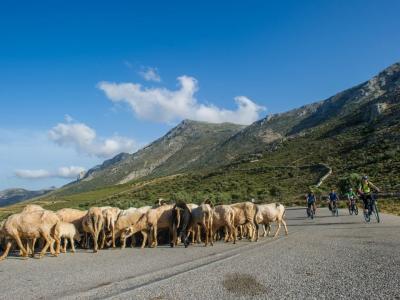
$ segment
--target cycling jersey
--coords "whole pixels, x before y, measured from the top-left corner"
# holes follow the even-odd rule
[[[371,190],[369,182],[361,182],[360,187],[359,185],[359,190],[360,190],[365,194],[370,194]]]
[[[335,192],[331,192],[330,194],[329,192],[329,197],[330,201],[337,201],[338,199],[338,197],[336,193]]]
[[[315,200],[315,195],[311,195],[310,193],[307,197],[307,203],[313,203],[317,200]]]
[[[348,199],[356,198],[356,193],[355,195],[354,191],[350,191],[352,192],[348,192],[347,195]]]

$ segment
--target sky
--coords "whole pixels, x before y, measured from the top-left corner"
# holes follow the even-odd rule
[[[19,187],[30,189],[38,189],[62,185],[74,179],[80,173],[121,152],[133,152],[164,134],[184,118],[217,123],[226,122],[249,124],[269,114],[281,112],[323,99],[370,78],[386,67],[400,60],[400,17],[400,1],[337,1],[76,1],[1,1],[0,6],[0,189]]]

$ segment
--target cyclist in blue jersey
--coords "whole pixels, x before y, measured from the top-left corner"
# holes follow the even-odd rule
[[[316,211],[316,198],[314,193],[312,192],[314,191],[310,191],[306,196],[306,200],[308,209],[312,208],[315,215]]]
[[[334,188],[332,188],[330,193],[329,194],[329,210],[332,210],[333,206],[333,204],[337,204],[337,201],[339,201],[339,198]]]

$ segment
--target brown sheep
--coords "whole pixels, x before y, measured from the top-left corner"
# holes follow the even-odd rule
[[[149,229],[148,217],[147,213],[145,213],[141,215],[141,216],[137,221],[136,223],[132,225],[127,229],[121,232],[121,239],[126,242],[126,238],[133,235],[138,232],[141,232],[143,239],[141,246],[141,248],[145,248],[146,240],[148,236]]]
[[[191,234],[192,240],[192,244],[196,243],[195,242],[196,236],[197,238],[197,242],[200,243],[201,243],[201,241],[200,226],[198,225],[196,226],[193,227],[195,228],[190,228],[189,230],[189,234]],[[199,207],[198,206],[197,204],[190,203],[186,205],[189,209],[191,211],[195,208]]]
[[[250,202],[240,202],[242,203],[237,203],[229,205],[234,209],[235,214],[234,223],[235,227],[237,226],[244,225],[244,226],[247,230],[249,239],[252,240],[256,240],[255,235],[256,229],[255,220],[255,216],[257,211],[257,207],[254,203]]]
[[[47,210],[39,210],[31,212],[15,214],[8,217],[3,226],[3,230],[2,231],[8,240],[4,254],[0,258],[2,261],[8,254],[12,244],[12,239],[16,242],[22,253],[22,256],[28,256],[28,250],[23,245],[21,239],[25,238],[31,241],[40,237],[43,238],[46,243],[41,252],[38,258],[43,257],[49,247],[52,254],[56,256],[60,253],[60,245],[59,228],[61,221],[55,213]],[[54,239],[56,243],[56,250],[55,252],[52,246],[52,240]]]
[[[115,224],[115,232],[114,239],[118,237],[120,237],[121,245],[121,249],[125,248],[126,244],[126,239],[134,234],[127,234],[127,230],[132,226],[136,224],[138,221],[146,212],[145,210],[136,209],[130,213],[125,215],[119,216]],[[145,243],[146,241],[147,235],[146,233],[146,237],[143,237]],[[115,240],[114,243],[115,245]]]
[[[83,231],[90,234],[92,236],[93,240],[94,248],[93,246],[93,251],[95,254],[98,250],[99,246],[99,236],[103,231],[103,214],[101,208],[97,207],[93,207],[88,210],[88,211],[84,218],[83,217],[82,223]]]
[[[26,213],[36,211],[40,211],[45,209],[39,205],[33,204],[29,204],[27,205],[26,205],[22,211],[22,213]]]
[[[235,217],[234,210],[231,206],[227,205],[219,205],[214,207],[213,220],[213,238],[215,234],[222,226],[224,228],[225,232],[225,236],[224,241],[227,242],[232,239],[234,244],[236,243],[236,231],[234,225],[234,219]]]
[[[197,207],[192,209],[191,212],[192,216],[191,225],[191,230],[194,231],[199,224],[203,229],[205,233],[205,246],[207,246],[209,242],[212,246],[213,244],[212,228],[213,224],[213,210],[210,204],[206,201]],[[199,233],[198,236],[199,238]]]
[[[169,238],[171,241],[172,225],[172,213],[173,205],[166,204],[162,204],[161,206],[155,208],[149,209],[147,213],[146,212],[148,224],[150,229],[149,236],[149,246],[153,248],[158,246],[157,238],[157,234],[159,229],[169,229]]]
[[[121,211],[119,208],[115,207],[108,207],[103,210],[104,224],[104,228],[105,232],[103,236],[106,237],[106,233],[111,235],[111,239],[112,247],[115,248],[115,223]],[[102,242],[102,247],[104,246],[104,242]]]
[[[76,209],[68,208],[59,209],[56,213],[63,222],[71,223],[75,225],[78,231],[82,233],[83,231],[82,225],[82,221],[85,216],[87,213],[87,211],[83,211]]]

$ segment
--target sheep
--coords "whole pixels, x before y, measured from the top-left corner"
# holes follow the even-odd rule
[[[251,202],[243,202],[239,203],[231,204],[230,206],[234,209],[235,217],[234,225],[237,226],[244,225],[248,232],[248,236],[251,241],[256,240],[255,236],[256,228],[257,230],[254,219],[256,214],[257,208],[255,204]]]
[[[45,209],[39,205],[33,204],[29,204],[27,205],[26,205],[22,211],[22,213],[26,213],[36,211],[41,211]]]
[[[107,207],[102,210],[103,215],[104,219],[104,230],[111,234],[111,237],[112,247],[115,248],[115,223],[121,211],[119,208],[115,207]],[[104,231],[103,236],[101,249],[102,248],[104,247],[105,238],[106,236]]]
[[[192,215],[191,228],[192,231],[199,225],[204,229],[205,233],[205,246],[207,246],[209,242],[213,247],[212,225],[213,227],[213,210],[208,200],[207,200],[197,207],[192,209],[191,213]],[[198,239],[200,238],[200,234],[198,234]]]
[[[92,236],[94,245],[93,250],[94,254],[98,252],[99,245],[98,244],[99,236],[103,231],[103,226],[104,222],[103,218],[102,209],[98,207],[93,207],[89,209],[87,213],[82,220],[82,227],[84,232],[88,233]]]
[[[64,242],[63,247],[61,250],[62,253],[66,253],[67,246],[68,244],[68,240],[70,241],[71,247],[71,253],[75,253],[74,239],[75,240],[79,242],[80,242],[81,238],[80,234],[75,225],[71,223],[65,222],[61,222],[60,224],[59,231],[60,237]]]
[[[152,248],[157,247],[158,243],[157,239],[158,229],[169,229],[169,238],[171,238],[172,228],[172,213],[173,205],[165,204],[161,204],[161,206],[154,208],[148,210],[146,214],[148,223],[150,229],[149,236],[149,246]]]
[[[192,217],[191,211],[188,206],[184,203],[178,203],[174,205],[172,213],[173,239],[170,244],[171,248],[178,245],[178,238],[184,242],[185,249],[189,246],[188,238],[188,234],[191,223],[191,215]]]
[[[74,224],[79,232],[83,233],[82,222],[83,219],[87,213],[87,211],[83,211],[76,209],[68,208],[64,208],[57,211],[56,212],[56,213],[59,217],[61,221]]]
[[[2,231],[7,240],[6,250],[0,258],[0,260],[6,259],[12,244],[13,239],[16,242],[21,251],[22,256],[26,257],[29,253],[27,249],[23,245],[21,239],[25,238],[31,240],[41,237],[45,240],[46,244],[41,251],[39,257],[40,259],[46,252],[50,246],[51,255],[58,256],[60,249],[59,227],[61,222],[58,216],[53,212],[46,210],[37,210],[35,211],[15,214],[8,217],[4,223]],[[54,251],[52,244],[53,238],[56,243],[56,250]]]
[[[271,203],[267,204],[257,205],[257,212],[255,218],[256,223],[266,225],[268,230],[266,232],[264,227],[264,232],[263,236],[267,235],[268,237],[270,230],[270,223],[276,222],[278,226],[274,235],[274,238],[278,236],[282,223],[285,229],[285,234],[288,235],[288,231],[286,223],[284,219],[283,220],[285,213],[285,209],[283,205],[278,203]],[[258,233],[256,237],[258,240]]]
[[[28,204],[23,208],[22,213],[27,213],[35,211],[43,211],[44,209],[42,206],[34,204]],[[31,240],[27,239],[23,239],[26,240],[26,248],[28,252],[28,254],[32,254],[33,255],[37,239],[35,238]],[[22,251],[20,251],[20,255],[22,255]],[[43,243],[41,243],[41,244],[43,248]]]
[[[120,216],[130,215],[129,214],[136,211],[138,209],[134,207],[132,207],[125,210],[121,210],[120,212]]]
[[[196,228],[189,228],[188,234],[190,234],[192,238],[192,245],[193,243],[194,245],[196,236],[199,243],[201,242],[200,231],[200,226],[198,225],[194,227]],[[190,203],[186,205],[189,208],[190,212],[195,208],[199,207],[198,206],[197,204]]]
[[[213,218],[213,238],[218,229],[222,227],[223,227],[225,231],[225,234],[224,241],[227,242],[232,238],[235,245],[236,241],[236,231],[234,225],[234,221],[235,215],[234,210],[231,206],[227,205],[219,205],[214,207]]]
[[[128,214],[119,216],[115,224],[115,232],[114,239],[115,239],[120,236],[121,245],[121,249],[125,248],[126,243],[126,239],[132,235],[127,234],[126,231],[128,229],[133,225],[137,223],[140,218],[146,213],[139,209],[137,209]],[[131,245],[132,247],[134,243],[133,240]],[[115,243],[115,241],[112,242]]]
[[[148,237],[149,228],[148,215],[149,214],[145,213],[140,216],[140,217],[136,222],[127,229],[126,230],[121,232],[121,239],[126,240],[126,238],[133,235],[138,232],[141,232],[143,239],[141,246],[142,250],[145,246],[147,237]]]

